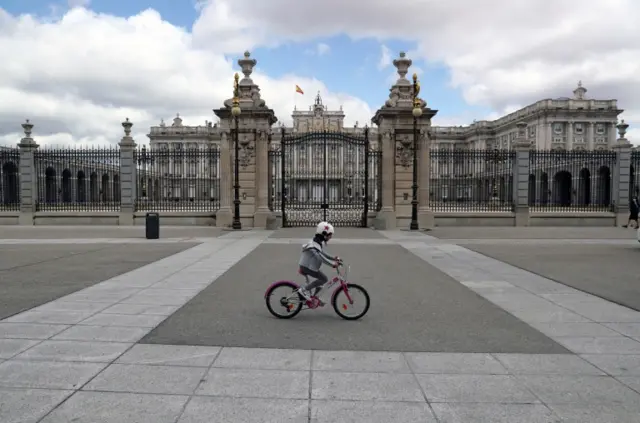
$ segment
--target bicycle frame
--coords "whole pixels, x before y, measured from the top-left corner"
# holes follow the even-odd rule
[[[319,308],[319,301],[320,293],[324,293],[334,285],[339,284],[333,292],[331,296],[331,302],[341,288],[345,291],[347,298],[351,304],[353,304],[353,300],[350,295],[347,288],[347,279],[350,269],[350,265],[347,265],[343,274],[340,269],[345,266],[336,266],[336,273],[337,275],[330,279],[314,296],[316,300],[308,301],[302,300],[297,293],[292,293],[286,300],[294,304],[302,301],[303,305],[308,306],[302,310]],[[309,278],[306,274],[305,279],[309,284]],[[292,282],[299,287],[295,282],[291,281]],[[274,285],[278,283],[277,281]]]

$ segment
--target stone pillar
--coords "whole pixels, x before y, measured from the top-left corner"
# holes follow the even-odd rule
[[[595,123],[593,122],[589,122],[587,128],[587,136],[586,134],[587,141],[586,139],[587,146],[587,150],[591,151],[594,149],[595,133],[595,128],[594,130]]]
[[[130,226],[134,225],[134,218],[137,184],[136,159],[135,154],[136,144],[134,140],[131,136],[131,129],[133,125],[127,117],[122,124],[125,134],[120,143],[120,179],[121,201],[119,219],[119,225],[124,226]]]
[[[420,132],[419,144],[418,175],[418,199],[419,203],[418,212],[418,219],[419,227],[423,229],[431,229],[435,227],[435,219],[429,203],[430,199],[430,179],[431,175],[430,142],[429,129],[423,128]]]
[[[574,139],[574,131],[575,127],[573,121],[569,121],[567,124],[567,136],[566,147],[567,151],[569,151],[573,149]]]
[[[629,125],[623,121],[617,126],[619,133],[619,137],[612,149],[616,152],[616,165],[613,172],[612,195],[612,199],[616,216],[616,227],[627,223],[629,210],[629,203],[631,194],[629,191],[630,185],[631,143],[625,137]]]
[[[413,60],[406,58],[405,52],[401,52],[399,57],[393,61],[399,77],[390,90],[389,98],[373,117],[372,122],[377,125],[382,138],[382,178],[382,207],[376,216],[375,227],[379,229],[409,228],[411,213],[413,158],[414,118],[412,113],[414,105],[414,90],[412,82],[406,76]],[[428,131],[431,125],[431,120],[438,111],[428,108],[424,99],[416,98],[423,114],[417,118],[418,140],[418,217],[419,229],[431,229],[434,224],[434,218],[429,206],[430,146]]]
[[[513,206],[516,226],[529,226],[529,185],[530,163],[530,156],[531,144],[526,135],[527,125],[525,122],[517,122],[518,133],[518,137],[514,140],[513,147],[515,151],[515,156],[512,170],[513,174]]]
[[[20,152],[19,170],[20,196],[20,204],[19,225],[33,225],[38,198],[38,175],[36,165],[35,167],[34,153],[39,146],[31,136],[33,125],[28,119],[22,125],[25,136],[18,144]]]
[[[220,208],[216,214],[216,227],[231,227],[232,219],[233,214],[231,205],[232,191],[233,169],[231,149],[232,145],[230,132],[221,130],[220,135],[221,142],[220,149]]]
[[[237,61],[244,76],[237,84],[237,96],[241,112],[238,118],[240,201],[240,216],[243,227],[252,227],[265,228],[268,220],[272,213],[268,207],[268,150],[269,134],[271,127],[277,120],[274,111],[266,106],[265,101],[261,99],[260,89],[250,77],[258,61],[250,57],[250,52],[245,52],[244,57]],[[217,226],[230,226],[233,216],[232,202],[234,197],[233,178],[235,166],[235,119],[231,112],[233,97],[224,102],[224,108],[214,109],[214,113],[220,118],[220,127],[228,136],[226,145],[230,160],[225,161],[224,144],[221,153],[221,162],[230,164],[229,169],[222,169],[222,176],[225,180],[222,190],[228,183],[229,200],[221,202],[221,208],[217,215],[216,221]]]

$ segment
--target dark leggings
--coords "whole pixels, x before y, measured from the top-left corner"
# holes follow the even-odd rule
[[[328,278],[323,272],[319,271],[314,271],[304,266],[300,266],[301,273],[316,279],[315,281],[309,283],[306,287],[307,291],[315,288],[319,288],[328,282]]]

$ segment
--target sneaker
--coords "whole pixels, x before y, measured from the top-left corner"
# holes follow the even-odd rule
[[[308,291],[303,287],[301,287],[298,291],[298,292],[305,300],[310,301],[312,296],[310,292]]]

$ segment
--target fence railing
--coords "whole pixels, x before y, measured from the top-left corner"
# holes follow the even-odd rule
[[[530,152],[529,198],[529,206],[532,211],[582,211],[586,212],[601,211],[612,211],[613,205],[612,197],[613,183],[612,172],[616,162],[616,153],[612,151],[543,151],[538,150]]]
[[[629,189],[630,197],[636,196],[640,196],[640,151],[632,151],[631,155],[630,174],[630,182]]]
[[[435,211],[460,212],[482,212],[511,211],[513,207],[513,168],[516,152],[507,150],[486,150],[461,149],[457,150],[431,150],[430,207]]]
[[[136,196],[135,205],[137,211],[175,211],[214,212],[220,208],[220,150],[216,145],[203,148],[196,148],[181,150],[147,150],[145,146],[135,151],[134,160],[136,167]]]
[[[20,158],[20,151],[16,148],[5,148],[0,150],[0,201],[0,211],[17,211],[20,207],[20,176],[19,172]]]
[[[37,186],[37,193],[36,211],[120,211],[120,152],[118,147],[104,147],[83,149],[75,148],[54,148],[42,147],[34,151],[34,158]]]

